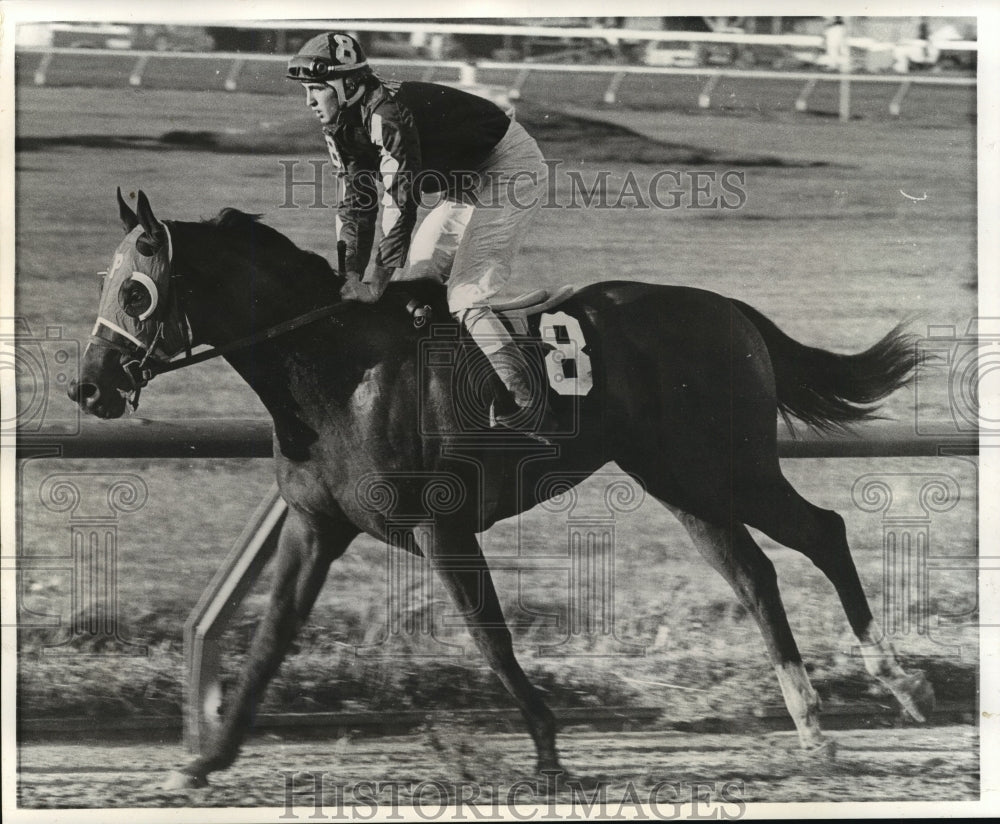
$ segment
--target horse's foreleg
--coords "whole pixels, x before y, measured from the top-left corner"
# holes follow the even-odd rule
[[[438,524],[431,524],[418,532],[417,539],[462,615],[473,638],[491,668],[514,698],[523,714],[536,747],[539,771],[561,771],[555,743],[555,719],[539,691],[531,684],[515,657],[510,633],[505,621],[487,564],[477,540],[472,532],[461,530],[450,531]]]
[[[743,524],[737,523],[731,529],[709,523],[673,506],[667,505],[688,531],[700,552],[717,571],[730,583],[741,602],[753,616],[762,633],[768,653],[774,667],[786,706],[795,724],[803,748],[832,755],[833,743],[823,737],[819,722],[820,700],[810,682],[804,667],[781,601],[774,566],[754,541]]]
[[[324,581],[331,562],[342,554],[359,531],[351,524],[326,519],[320,520],[290,509],[279,538],[274,582],[267,610],[256,630],[244,669],[218,728],[203,751],[169,782],[169,786],[196,786],[203,783],[210,772],[226,768],[234,761],[268,682],[277,670],[302,622],[306,619]]]

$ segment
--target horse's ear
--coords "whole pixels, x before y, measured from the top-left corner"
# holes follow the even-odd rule
[[[140,222],[137,216],[124,199],[119,186],[116,191],[120,218],[126,235]]]
[[[145,194],[140,190],[137,197],[137,214],[139,223],[141,224],[147,236],[155,242],[158,243],[165,238],[165,227],[154,215],[152,211],[148,200]]]

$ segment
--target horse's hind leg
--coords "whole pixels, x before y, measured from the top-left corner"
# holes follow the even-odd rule
[[[536,747],[538,772],[561,773],[555,742],[555,719],[541,694],[530,682],[518,663],[514,654],[511,635],[505,621],[487,564],[475,535],[466,528],[451,529],[446,523],[436,522],[417,529],[417,539],[426,557],[430,560],[462,615],[473,638],[489,665],[519,706]]]
[[[899,665],[893,648],[872,614],[850,551],[843,518],[835,512],[819,508],[802,498],[779,471],[772,484],[751,484],[753,501],[747,507],[744,516],[747,523],[763,531],[775,540],[804,554],[821,570],[834,586],[853,631],[861,643],[864,664],[868,672],[892,692],[905,710],[918,721],[924,721],[935,703],[933,690],[922,672],[907,673]]]
[[[774,567],[740,522],[729,528],[711,523],[664,502],[687,530],[702,555],[730,583],[741,602],[753,616],[761,631],[788,710],[796,726],[802,746],[807,749],[832,755],[834,743],[823,737],[819,723],[820,701],[807,676],[781,601]]]
[[[342,554],[359,532],[353,525],[323,517],[308,516],[290,507],[279,538],[275,562],[275,575],[268,608],[256,630],[248,656],[233,696],[226,704],[225,714],[215,734],[199,756],[170,778],[167,788],[178,788],[202,785],[209,773],[228,767],[235,759],[267,684],[282,662],[299,628],[308,615],[326,577],[331,562]]]

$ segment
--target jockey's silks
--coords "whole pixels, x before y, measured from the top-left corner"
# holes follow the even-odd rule
[[[348,109],[337,124],[323,129],[332,161],[343,174],[344,192],[338,211],[340,238],[348,243],[348,270],[363,272],[367,266],[379,211],[376,182],[380,178],[385,187],[382,220],[382,238],[376,251],[376,264],[397,269],[405,263],[422,193],[442,192],[453,197],[459,194],[463,178],[461,173],[479,170],[510,128],[510,118],[498,105],[482,97],[446,86],[421,82],[390,83],[381,81],[368,87],[358,104]]]

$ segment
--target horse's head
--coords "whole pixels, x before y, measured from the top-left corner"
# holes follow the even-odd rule
[[[344,279],[322,256],[299,249],[291,240],[251,215],[232,208],[223,209],[216,218],[198,223],[162,222],[155,217],[143,192],[138,192],[136,212],[127,205],[118,190],[117,201],[126,236],[117,249],[103,284],[98,317],[82,361],[80,378],[69,387],[69,397],[89,413],[104,418],[120,418],[129,400],[134,408],[141,388],[156,374],[221,354],[247,349],[294,327],[293,322],[321,307],[334,308]],[[195,342],[213,346],[217,349],[165,363],[184,349],[189,353]]]
[[[97,319],[81,364],[80,379],[71,383],[67,394],[87,412],[102,418],[118,418],[124,413],[128,397],[136,404],[139,390],[147,380],[142,373],[151,360],[165,360],[190,345],[190,330],[185,316],[178,304],[177,290],[172,282],[172,244],[169,227],[155,217],[143,192],[138,192],[137,213],[128,206],[118,189],[117,196],[120,214],[126,236],[117,249],[104,279]]]

